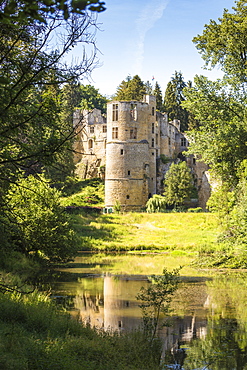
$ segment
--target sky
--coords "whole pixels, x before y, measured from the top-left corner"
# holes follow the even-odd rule
[[[234,0],[105,0],[107,10],[98,15],[99,30],[96,35],[96,45],[99,50],[98,57],[100,65],[92,72],[90,81],[81,80],[83,84],[93,84],[101,94],[109,97],[116,93],[117,86],[129,75],[132,77],[137,74],[144,82],[149,81],[154,85],[156,81],[160,86],[163,94],[175,71],[181,72],[185,82],[194,79],[195,75],[204,75],[214,80],[222,76],[221,72],[218,67],[212,71],[203,70],[204,63],[192,40],[196,36],[202,34],[205,25],[212,19],[217,21],[222,15],[225,7],[231,11],[235,4]]]

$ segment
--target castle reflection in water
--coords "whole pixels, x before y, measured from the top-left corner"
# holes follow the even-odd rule
[[[149,285],[146,276],[118,276],[106,275],[101,277],[93,278],[81,279],[77,286],[77,291],[74,300],[74,308],[72,314],[80,318],[83,322],[88,323],[92,326],[106,330],[112,330],[125,331],[140,327],[142,323],[141,315],[141,311],[135,298],[141,287]],[[170,317],[170,325],[163,327],[160,332],[165,351],[172,348],[178,348],[179,346],[196,338],[204,338],[207,333],[207,318],[208,302],[209,298],[206,292],[206,286],[204,281],[194,281],[183,282],[175,295],[171,305],[173,311]]]

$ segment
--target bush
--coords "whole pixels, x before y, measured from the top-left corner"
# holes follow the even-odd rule
[[[10,236],[14,249],[28,255],[34,255],[53,262],[67,261],[73,257],[77,251],[77,239],[71,226],[69,217],[64,211],[60,204],[60,194],[55,188],[50,188],[47,182],[43,179],[39,180],[31,175],[27,178],[19,181],[11,186],[7,196],[7,209],[6,214],[11,223],[14,227],[9,228]]]
[[[160,195],[155,194],[152,198],[150,198],[146,204],[146,211],[149,213],[160,212],[164,212],[166,209],[166,201],[165,197],[164,197]]]

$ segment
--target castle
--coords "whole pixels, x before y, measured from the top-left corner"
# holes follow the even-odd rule
[[[105,179],[105,209],[112,210],[116,205],[127,211],[139,210],[144,207],[147,201],[152,195],[161,193],[164,176],[169,167],[169,162],[178,158],[183,158],[182,152],[186,150],[189,142],[180,130],[180,121],[168,122],[167,114],[156,111],[156,97],[151,95],[145,95],[142,101],[112,101],[107,104],[107,114],[105,118],[97,108],[91,111],[75,110],[73,121],[77,134],[74,146],[74,158],[76,165],[76,173],[81,178],[100,177]],[[189,163],[197,180],[202,180],[203,171],[197,171],[195,160],[190,160]]]

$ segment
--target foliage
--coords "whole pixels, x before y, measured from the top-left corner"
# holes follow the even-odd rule
[[[203,212],[203,209],[201,207],[197,207],[195,208],[190,208],[186,211],[193,213]]]
[[[163,273],[161,276],[153,275],[149,278],[152,283],[146,288],[142,287],[140,291],[136,296],[137,300],[141,301],[140,307],[142,311],[142,315],[145,333],[150,337],[150,341],[152,342],[157,332],[159,320],[161,314],[167,315],[169,311],[169,305],[171,301],[172,297],[178,286],[178,275],[179,269],[173,270],[172,272],[168,272],[164,267]]]
[[[32,21],[36,20],[40,22],[46,22],[46,15],[52,16],[56,13],[62,12],[61,13],[64,19],[68,19],[72,12],[73,13],[83,14],[87,9],[91,11],[101,12],[105,10],[105,2],[96,0],[79,0],[75,1],[63,0],[40,0],[39,2],[32,0],[9,0],[7,1],[3,1],[0,8],[0,22],[5,23],[18,22],[27,20]]]
[[[0,104],[1,144],[0,152],[1,180],[0,187],[8,186],[8,181],[13,181],[19,169],[26,169],[27,173],[41,171],[42,167],[51,166],[64,152],[68,153],[74,134],[74,128],[65,120],[61,118],[62,104],[59,92],[61,87],[66,81],[76,79],[83,73],[89,73],[93,66],[95,54],[88,59],[84,53],[84,59],[76,65],[67,66],[61,59],[69,53],[72,47],[79,43],[90,44],[94,47],[94,38],[85,32],[96,26],[94,18],[85,15],[80,17],[73,17],[66,22],[56,18],[45,25],[25,22],[13,25],[2,25],[0,32],[0,44],[1,69],[2,77],[0,87]],[[63,30],[61,36],[63,40],[59,46],[52,48],[51,41],[58,27]]]
[[[121,210],[121,205],[119,201],[117,199],[114,205],[114,212],[119,213]]]
[[[160,154],[160,158],[163,164],[166,164],[170,162],[171,160],[169,157],[163,154]]]
[[[217,213],[218,219],[220,224],[224,225],[228,225],[229,219],[229,215],[232,210],[236,200],[236,196],[235,192],[230,189],[227,185],[228,184],[221,184],[212,192],[210,197],[207,203],[207,208],[212,212],[213,212]]]
[[[223,16],[216,21],[212,20],[205,27],[202,34],[194,37],[193,41],[205,61],[206,66],[214,67],[219,64],[227,79],[235,78],[237,82],[247,82],[247,54],[246,56],[247,38],[246,34],[247,27],[246,23],[247,9],[246,0],[238,0],[235,7],[232,8],[233,12],[231,13],[226,9],[224,9]]]
[[[159,361],[161,349],[157,344],[151,347],[144,335],[138,331],[123,335],[111,332],[98,332],[78,322],[67,313],[60,311],[47,296],[35,292],[29,295],[7,294],[0,294],[0,340],[1,344],[0,367],[6,370],[14,369],[22,370],[28,369],[37,370],[44,368],[48,370],[102,370],[106,369],[113,370],[136,370],[141,369],[160,370]]]
[[[152,94],[156,97],[156,109],[161,112],[163,112],[163,104],[162,93],[160,85],[156,81],[154,89]]]
[[[146,88],[144,83],[138,75],[135,75],[133,78],[130,76],[127,77],[125,81],[124,79],[118,87],[117,90],[115,97],[114,96],[115,100],[125,100],[132,101],[130,100],[142,101],[143,99],[143,95],[147,94],[146,93]]]
[[[149,213],[157,212],[161,212],[166,210],[166,198],[160,195],[155,194],[147,201],[146,206],[146,211]]]
[[[78,107],[88,110],[92,110],[95,108],[101,110],[102,113],[106,113],[106,108],[107,98],[106,98],[99,93],[99,89],[96,89],[94,86],[90,85],[81,85],[80,88],[81,99],[80,103]]]
[[[68,178],[66,183],[64,185],[63,191],[64,195],[66,194],[70,195],[61,199],[61,204],[64,206],[88,206],[92,205],[103,206],[104,200],[104,185],[100,179],[78,180],[72,178]]]
[[[195,88],[185,89],[186,100],[183,102],[183,106],[193,113],[195,117],[199,122],[199,126],[187,133],[190,144],[188,152],[198,156],[201,160],[209,165],[214,176],[220,180],[226,182],[231,186],[236,184],[237,180],[237,172],[242,160],[246,158],[247,152],[246,142],[247,138],[246,121],[245,95],[241,92],[221,81],[213,82],[202,76],[195,78]]]
[[[168,119],[171,120],[177,119],[180,120],[181,130],[184,131],[188,128],[188,120],[189,116],[187,111],[183,108],[181,104],[185,99],[183,92],[184,88],[188,85],[184,81],[183,77],[181,72],[175,71],[174,77],[168,82],[164,98],[164,110],[168,115]]]
[[[223,237],[227,242],[245,250],[247,243],[247,208],[246,203],[247,205],[247,181],[244,177],[239,183],[236,189],[236,200],[234,206],[231,207],[228,217],[228,222],[225,226],[225,232],[223,233]]]
[[[7,195],[5,214],[9,223],[9,227],[7,231],[10,235],[12,248],[25,254],[39,256],[53,262],[62,261],[66,261],[74,256],[77,250],[76,238],[69,222],[69,220],[60,204],[60,193],[55,189],[50,187],[43,179],[39,180],[30,175],[27,179],[18,180],[17,184],[12,184]]]
[[[20,251],[31,256],[41,256],[51,261],[66,260],[74,255],[76,247],[74,234],[62,209],[59,205],[58,193],[33,178],[25,179],[30,174],[44,173],[46,177],[56,182],[63,181],[66,176],[73,174],[73,167],[71,151],[72,143],[75,134],[70,115],[61,95],[61,88],[69,81],[75,81],[83,74],[88,75],[93,68],[96,54],[94,33],[96,26],[96,19],[94,15],[86,12],[82,14],[71,14],[67,21],[56,12],[51,16],[45,12],[40,11],[39,15],[46,17],[46,22],[41,24],[35,17],[18,17],[25,8],[25,2],[16,2],[16,6],[24,4],[20,9],[20,13],[9,13],[12,22],[2,21],[0,31],[0,66],[1,70],[0,89],[0,124],[1,128],[0,167],[1,174],[0,185],[0,206],[1,212],[0,221],[3,234],[1,242],[1,259],[14,251]],[[83,55],[83,59],[76,64],[68,64],[64,61],[64,57],[69,54],[73,47],[80,44],[89,45],[92,56],[88,57],[86,51]],[[7,1],[1,4],[1,11],[7,10],[12,1]],[[42,2],[35,2],[39,12]]]
[[[181,162],[177,164],[172,163],[168,171],[165,176],[164,185],[165,186],[164,191],[164,195],[167,204],[176,206],[181,205],[185,199],[189,198],[191,192],[193,187],[193,179],[190,171],[186,163],[187,162]]]

